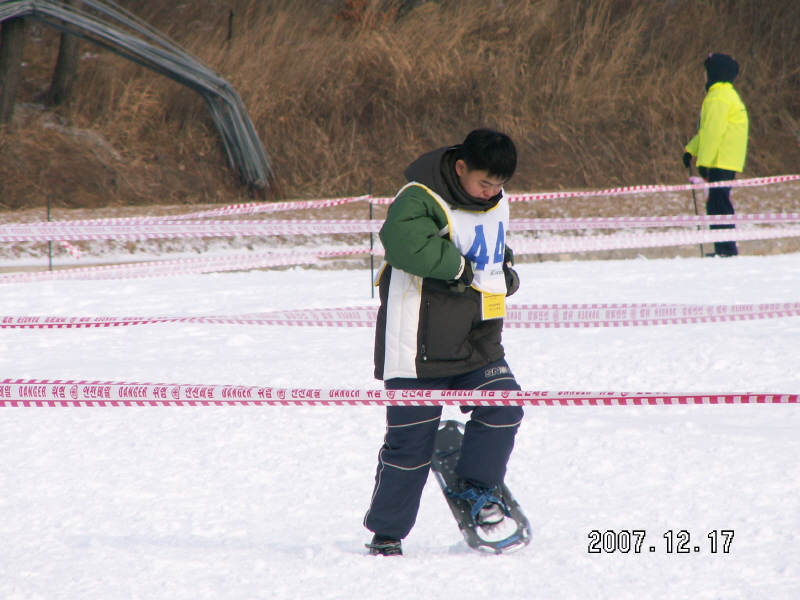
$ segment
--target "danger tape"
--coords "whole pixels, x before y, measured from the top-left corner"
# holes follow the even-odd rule
[[[0,242],[43,241],[59,241],[76,259],[81,257],[80,250],[66,240],[243,237],[247,236],[353,234],[373,233],[380,230],[383,222],[375,220],[328,220],[194,221],[199,218],[333,206],[367,200],[375,202],[381,200],[366,195],[345,198],[265,204],[256,202],[178,216],[39,223],[0,226]],[[717,242],[774,239],[800,236],[800,228],[786,227],[665,232],[667,233],[621,234],[514,240],[512,244],[517,255],[581,252],[697,244]],[[62,279],[113,279],[216,272],[277,266],[307,264],[325,255],[300,253],[273,259],[258,255],[224,258],[220,257],[152,262],[54,271],[0,275],[0,283],[29,282]],[[686,227],[706,225],[779,225],[800,221],[800,213],[775,214],[557,219],[523,219],[510,221],[510,231],[552,231],[657,227]],[[800,179],[800,174],[708,184],[704,182],[677,186],[637,186],[590,191],[513,195],[508,198],[515,201],[584,196],[688,190],[708,187],[764,185]],[[383,253],[379,243],[376,248],[334,251],[327,256],[364,253],[379,255]]]
[[[335,206],[361,201],[367,201],[371,198],[368,194],[363,196],[318,200],[283,202],[278,202],[269,204],[261,203],[252,203],[242,204],[216,209],[187,214],[176,218],[183,219],[192,219],[243,214],[249,214],[323,208]]]
[[[276,212],[323,208],[343,205],[349,203],[370,200],[370,195],[319,200],[266,203],[262,202],[231,205],[226,207],[180,215],[172,215],[144,218],[136,217],[78,220],[66,222],[70,225],[77,226],[89,226],[119,224],[148,223],[155,223],[173,221],[179,221],[245,214],[269,213]]]
[[[691,215],[683,215],[659,217],[625,217],[603,218],[563,218],[541,219],[512,219],[509,223],[509,231],[553,231],[566,230],[640,228],[667,227],[685,227],[728,224],[739,225],[747,225],[780,224],[800,222],[800,213],[777,213],[699,216]]]
[[[390,204],[395,198],[385,197],[381,198],[366,195],[350,197],[316,200],[269,203],[250,203],[233,205],[226,207],[181,215],[141,218],[124,218],[81,220],[65,222],[31,223],[0,226],[0,232],[15,231],[23,235],[31,232],[24,229],[46,227],[48,231],[64,227],[84,227],[93,228],[112,225],[123,226],[144,226],[231,215],[264,213],[332,207],[359,201],[368,201],[374,204]],[[800,175],[776,176],[710,183],[706,182],[675,185],[651,185],[629,186],[608,189],[514,194],[507,194],[508,199],[513,202],[598,196],[612,196],[633,194],[675,192],[705,189],[719,187],[753,187],[800,180]],[[0,241],[33,241],[29,238],[19,239],[5,239],[0,236]],[[355,221],[354,223],[367,224],[371,221]],[[72,238],[76,239],[101,239],[99,238]],[[81,231],[73,234],[80,235]]]
[[[49,329],[96,328],[165,323],[187,323],[257,325],[315,326],[332,327],[374,327],[378,309],[373,307],[279,311],[239,315],[217,316],[174,317],[166,316],[144,317],[106,317],[10,316],[0,317],[0,328],[9,329]]]
[[[649,185],[629,186],[599,190],[573,191],[566,191],[526,194],[510,194],[508,198],[510,202],[562,199],[582,197],[612,196],[651,193],[679,192],[721,187],[754,187],[800,180],[800,175],[784,175],[780,176],[763,177],[710,183],[706,182],[675,185]]]
[[[238,204],[221,208],[178,215],[142,218],[136,217],[69,221],[61,223],[32,223],[1,226],[0,231],[7,227],[18,228],[45,225],[81,227],[95,227],[105,225],[144,225],[224,216],[325,208],[363,201],[367,201],[376,204],[389,204],[395,199],[391,197],[373,197],[368,195],[316,200],[267,203],[262,202]],[[514,194],[507,194],[509,201],[514,202],[598,196],[610,196],[649,193],[677,192],[722,187],[753,187],[800,180],[800,175],[783,175],[712,183],[702,182],[677,185],[651,185],[629,186],[607,189]],[[7,241],[30,241],[26,240],[4,240]]]
[[[249,221],[211,221],[167,222],[156,220],[140,220],[117,224],[90,224],[78,225],[68,222],[47,222],[24,225],[0,225],[0,242],[46,241],[53,240],[86,240],[124,239],[137,240],[143,239],[184,238],[247,237],[259,237],[281,235],[312,235],[378,232],[382,225],[381,221],[315,220],[307,221],[277,220]]]
[[[509,202],[537,201],[589,197],[679,192],[720,187],[755,187],[800,180],[800,175],[783,175],[769,177],[753,178],[711,183],[707,182],[675,185],[648,185],[628,186],[598,190],[566,191],[516,194],[507,194]],[[394,198],[372,198],[373,204],[390,204]]]
[[[0,275],[0,284],[21,283],[61,280],[99,280],[172,276],[243,270],[282,266],[291,266],[314,263],[321,259],[349,255],[368,253],[369,248],[350,248],[334,251],[322,251],[311,253],[255,254],[215,257],[203,257],[195,259],[181,259],[129,264],[120,264],[96,267],[74,268],[51,271],[8,273]]]
[[[643,234],[618,234],[547,238],[531,240],[515,240],[509,243],[513,248],[515,254],[544,254],[578,252],[688,245],[728,241],[746,241],[795,237],[800,236],[800,227],[787,227],[785,228],[725,229],[671,232],[664,233],[658,232]]]
[[[675,185],[650,185],[628,186],[597,190],[585,190],[513,194],[507,194],[509,201],[514,202],[577,198],[581,197],[629,195],[633,194],[679,192],[720,187],[755,187],[800,180],[800,175],[783,175],[710,183],[702,181],[694,183]],[[240,214],[250,214],[331,207],[354,202],[366,201],[379,205],[387,205],[394,201],[394,197],[376,197],[365,195],[330,199],[268,203],[246,203],[174,217],[162,217],[166,219],[187,219]]]
[[[0,225],[0,242],[4,242],[126,239],[133,240],[175,238],[261,237],[273,236],[306,235],[311,236],[379,232],[384,222],[377,220],[306,220],[216,221],[171,222],[147,220],[139,220],[116,224],[77,224],[69,222],[49,222],[26,225]],[[655,227],[681,227],[722,224],[782,224],[800,221],[800,213],[778,213],[774,214],[653,217],[638,218],[630,217],[595,219],[523,219],[509,221],[509,231],[521,231],[583,229],[607,229]],[[765,229],[749,229],[751,235],[762,235]],[[797,233],[786,228],[788,237]]]
[[[162,406],[299,406],[322,405],[349,406],[498,406],[628,406],[750,404],[798,404],[798,394],[667,394],[619,392],[515,391],[457,390],[375,390],[292,388],[223,385],[193,385],[60,380],[34,380],[5,379],[0,382],[0,407],[139,407]]]
[[[504,326],[514,328],[571,328],[622,327],[726,322],[780,318],[800,316],[800,302],[790,303],[769,303],[730,305],[656,304],[570,304],[508,305]],[[131,317],[7,316],[0,316],[0,329],[58,329],[114,327],[164,323],[187,323],[326,327],[374,327],[377,317],[378,307],[341,308],[277,311],[239,315],[181,317],[177,316]]]
[[[201,257],[194,259],[184,259],[49,271],[13,273],[0,275],[0,283],[21,283],[56,280],[94,280],[194,274],[307,264],[315,262],[319,258],[359,254],[384,255],[384,250],[377,242],[374,248],[364,247],[348,247],[327,252],[241,255],[230,257]],[[786,238],[800,236],[800,227],[778,228],[724,229],[716,230],[692,230],[673,232],[654,232],[642,234],[618,234],[525,239],[516,237],[508,241],[517,256],[529,254],[549,254],[688,245],[726,241],[742,241]]]
[[[627,327],[747,321],[800,316],[800,302],[792,303],[767,303],[732,305],[651,304],[583,304],[523,305],[508,305],[504,326],[514,328],[572,328]]]

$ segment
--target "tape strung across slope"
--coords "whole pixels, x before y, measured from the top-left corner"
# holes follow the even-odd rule
[[[0,407],[144,407],[167,406],[295,406],[323,405],[350,406],[478,405],[485,406],[509,405],[528,406],[630,406],[716,404],[775,404],[798,403],[799,397],[795,394],[678,394],[617,392],[519,391],[441,390],[373,390],[258,387],[254,386],[135,383],[64,380],[41,380],[5,379],[0,382]]]
[[[369,252],[369,248],[347,248],[339,251],[323,251],[300,253],[251,254],[156,261],[140,263],[124,264],[46,271],[8,273],[0,275],[0,284],[25,283],[60,280],[100,280],[172,276],[254,269],[281,266],[290,266],[315,263],[324,258],[345,256]]]
[[[768,303],[737,305],[653,304],[574,304],[508,305],[504,326],[514,328],[581,328],[688,324],[781,318],[800,316],[800,302],[790,303]],[[375,327],[378,307],[346,307],[323,309],[306,309],[235,315],[181,317],[177,316],[87,317],[45,316],[0,316],[0,329],[61,329],[111,327],[163,323],[190,323],[337,327]]]
[[[66,240],[195,238],[288,235],[328,235],[378,232],[383,222],[376,220],[272,220],[238,221],[195,220],[207,217],[336,206],[358,201],[392,200],[356,196],[354,197],[268,204],[242,204],[178,216],[16,224],[0,226],[0,242],[43,241],[58,240],[78,259],[81,252]],[[725,241],[772,239],[800,236],[800,227],[683,230],[683,231],[548,237],[537,239],[515,239],[510,243],[517,255],[591,251],[698,244]],[[60,279],[108,279],[203,273],[315,262],[312,253],[299,251],[294,258],[290,255],[255,255],[202,258],[188,260],[166,261],[45,272],[0,274],[0,283],[16,283]],[[552,219],[517,219],[510,222],[509,231],[550,231],[668,227],[686,227],[721,224],[748,225],[782,225],[800,221],[800,213],[734,215]],[[800,179],[800,174],[726,182],[662,186],[636,186],[606,190],[517,195],[509,196],[516,201],[596,195],[671,191],[718,186],[722,183],[740,186],[765,185],[776,182]],[[346,248],[317,253],[318,257],[365,253],[382,256],[380,243],[371,248]]]
[[[137,219],[111,222],[87,221],[65,222],[45,222],[26,224],[0,225],[0,242],[16,242],[62,240],[150,239],[167,238],[206,238],[246,236],[262,237],[280,235],[322,235],[379,232],[383,222],[379,220],[210,220],[192,221],[156,219]],[[779,225],[800,222],[800,213],[769,213],[761,214],[659,217],[640,217],[557,219],[511,219],[508,231],[536,231],[670,227],[688,227],[702,225],[733,224],[746,225]],[[792,237],[797,232],[787,229],[786,237]]]
[[[58,270],[0,274],[0,284],[73,279],[111,279],[204,273],[263,268],[273,266],[307,264],[321,258],[360,254],[382,256],[384,250],[376,243],[375,248],[346,246],[339,250],[311,252],[301,251],[296,253],[252,254],[224,257],[203,257],[197,258]],[[731,241],[773,239],[800,236],[800,227],[768,228],[709,230],[688,230],[677,232],[654,232],[643,234],[620,234],[547,238],[508,241],[516,255],[595,251],[625,248],[640,248]],[[239,231],[253,231],[253,227],[249,225],[241,228],[221,227],[198,228],[188,231],[186,237],[203,236],[212,233]],[[310,230],[300,224],[265,224],[258,231],[283,231],[282,235]],[[336,229],[336,224],[318,223],[312,227],[317,231]],[[349,223],[337,231],[351,233],[359,227]],[[175,232],[169,233],[161,223],[163,237],[175,236]]]

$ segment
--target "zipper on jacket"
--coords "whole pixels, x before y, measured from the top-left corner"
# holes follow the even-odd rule
[[[423,330],[423,342],[420,348],[420,354],[422,361],[427,361],[426,346],[428,330],[428,318],[430,307],[430,302],[426,302],[425,307],[425,311],[422,324]]]

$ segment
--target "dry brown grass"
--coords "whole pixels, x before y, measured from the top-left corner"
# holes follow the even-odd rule
[[[376,194],[391,195],[402,181],[402,169],[420,152],[461,139],[472,127],[491,126],[508,132],[519,142],[520,168],[510,187],[515,191],[683,181],[686,174],[679,161],[683,145],[693,133],[703,93],[702,59],[709,51],[732,53],[743,67],[737,86],[750,111],[751,145],[746,176],[796,172],[800,161],[800,39],[800,3],[777,0],[432,0],[396,20],[388,0],[347,3],[321,0],[240,0],[162,3],[128,0],[120,3],[184,45],[234,85],[243,99],[276,167],[282,197],[322,197],[365,193],[367,179],[374,178]],[[124,194],[124,184],[105,185],[122,204],[153,200],[136,178],[148,176],[140,165],[159,156],[185,170],[162,165],[159,177],[176,174],[176,185],[203,177],[203,184],[176,198],[165,183],[161,195],[180,202],[236,201],[239,191],[224,179],[224,160],[206,110],[199,98],[175,84],[88,46],[96,56],[83,61],[75,101],[59,113],[78,127],[99,130],[122,153],[123,161],[109,169],[126,175],[135,194]],[[38,88],[46,83],[47,55],[44,51]],[[234,11],[232,39],[227,41],[230,9]],[[23,144],[7,139],[0,153]],[[7,189],[0,202],[11,206]]]

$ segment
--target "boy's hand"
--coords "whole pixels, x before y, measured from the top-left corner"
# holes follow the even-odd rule
[[[688,169],[690,167],[692,156],[692,154],[688,152],[685,152],[682,157],[683,166]]]
[[[462,258],[462,265],[461,269],[454,279],[450,281],[450,286],[452,290],[462,292],[471,285],[474,277],[474,270],[471,262],[463,257]]]
[[[511,262],[503,262],[503,269],[507,290],[506,296],[511,296],[519,289],[520,281],[518,275],[515,270],[511,268]]]

